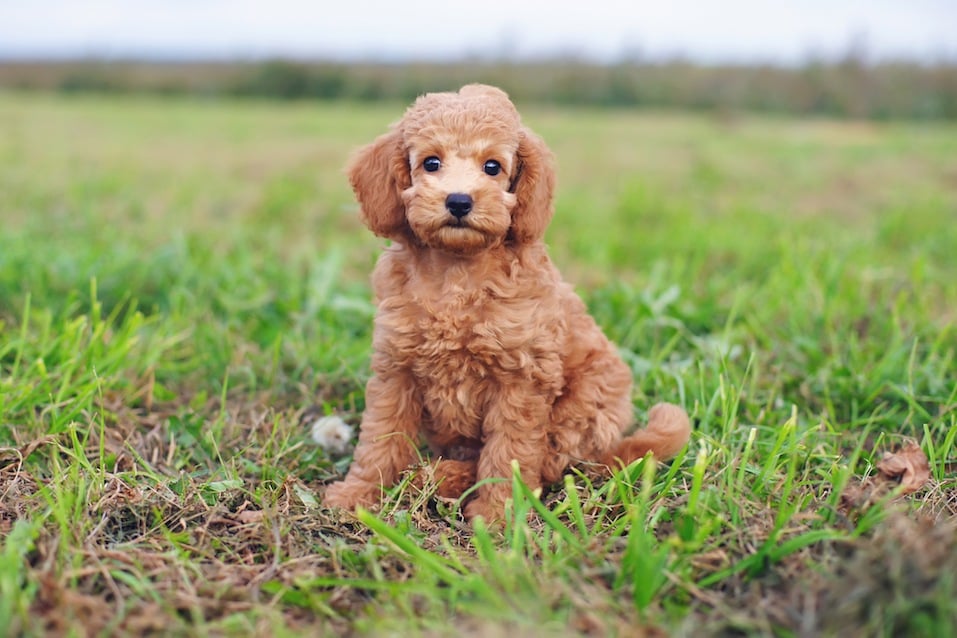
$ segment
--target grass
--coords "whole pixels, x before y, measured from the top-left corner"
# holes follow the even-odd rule
[[[555,259],[634,369],[636,414],[660,399],[685,404],[696,426],[690,447],[669,465],[638,462],[605,482],[578,471],[539,494],[517,481],[505,530],[470,529],[459,517],[459,506],[402,483],[377,512],[349,515],[322,508],[322,485],[343,473],[350,459],[328,456],[308,441],[308,415],[335,412],[355,424],[361,415],[373,316],[366,279],[381,243],[361,228],[341,167],[352,148],[371,139],[402,112],[403,105],[295,104],[133,98],[65,98],[0,93],[0,626],[24,635],[370,633],[412,635],[661,635],[952,635],[957,629],[957,452],[957,257],[956,127],[944,124],[870,123],[527,108],[524,117],[552,145],[561,166],[557,213],[547,237]],[[845,491],[873,473],[875,461],[909,437],[918,441],[930,459],[932,480],[914,495],[852,502]]]

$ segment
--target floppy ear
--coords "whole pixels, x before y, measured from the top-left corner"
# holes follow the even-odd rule
[[[539,137],[527,129],[523,128],[517,153],[517,167],[509,190],[515,193],[517,202],[512,212],[512,223],[508,238],[519,243],[530,243],[541,238],[553,214],[553,195],[555,183],[555,174],[551,152]]]
[[[411,186],[411,174],[400,131],[396,129],[379,137],[372,143],[360,149],[352,159],[347,168],[348,177],[360,205],[360,218],[375,235],[398,240],[406,239],[411,233],[405,215],[405,208],[400,193]]]

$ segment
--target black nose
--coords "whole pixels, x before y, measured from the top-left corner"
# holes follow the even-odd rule
[[[452,215],[459,219],[469,214],[472,209],[473,201],[470,195],[463,193],[452,193],[447,196],[446,201],[446,207]]]

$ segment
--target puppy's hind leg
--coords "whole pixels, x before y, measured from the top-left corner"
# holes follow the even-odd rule
[[[551,412],[552,424],[549,440],[552,446],[551,452],[544,461],[543,479],[547,484],[558,481],[571,462],[603,463],[607,452],[616,450],[623,433],[633,422],[633,406],[631,400],[631,371],[606,343],[603,350],[597,349],[582,358],[578,366],[566,370],[567,383]]]

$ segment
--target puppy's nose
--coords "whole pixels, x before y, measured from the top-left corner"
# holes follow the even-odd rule
[[[470,195],[463,193],[452,193],[447,196],[446,203],[446,207],[452,215],[459,219],[469,214],[472,209],[473,201]]]

